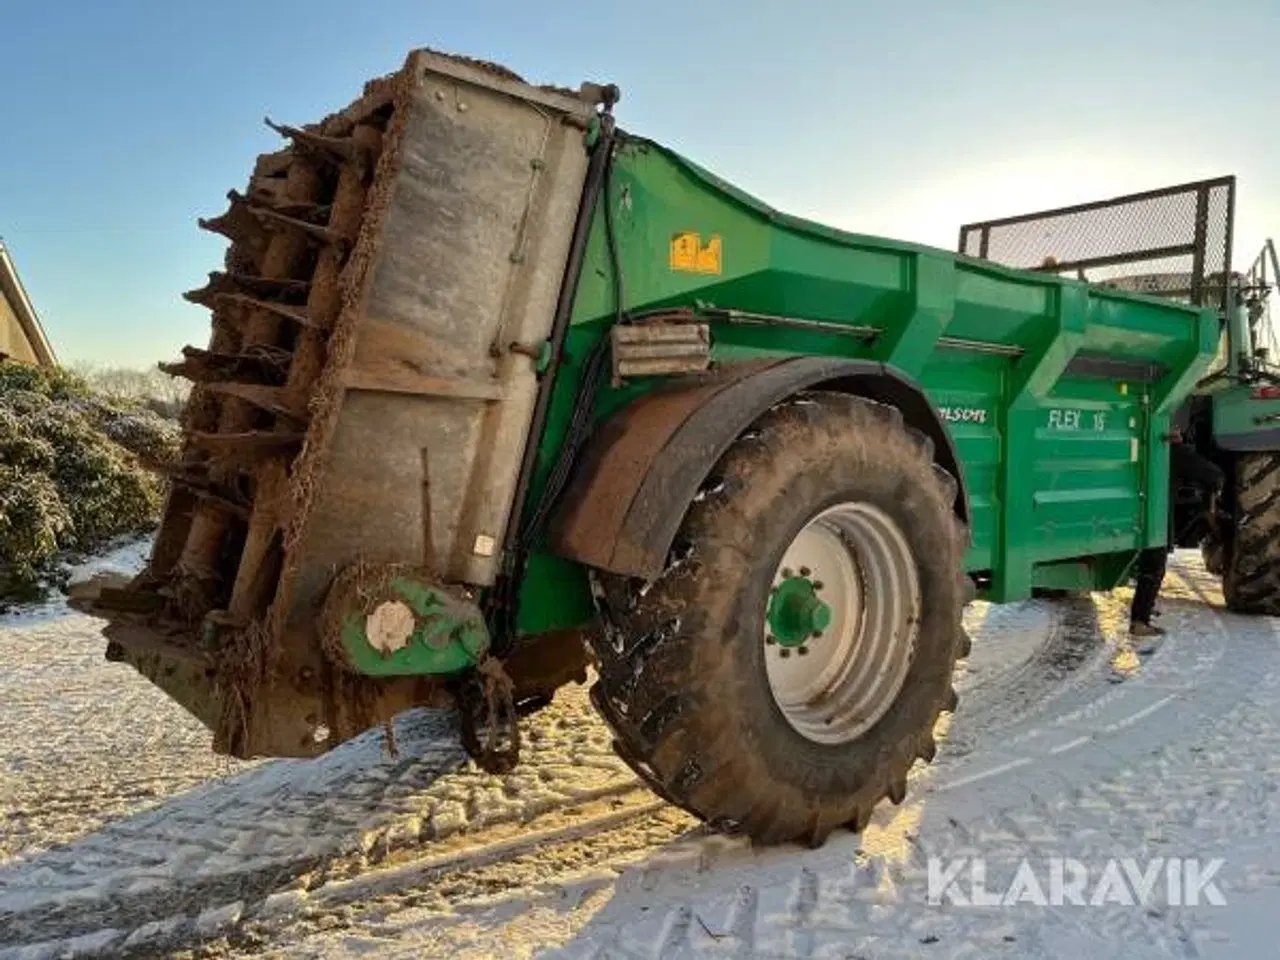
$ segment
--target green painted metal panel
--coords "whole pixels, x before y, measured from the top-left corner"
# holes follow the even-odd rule
[[[948,426],[964,466],[965,482],[970,501],[972,544],[965,560],[970,570],[990,570],[994,561],[1002,497],[999,480],[1005,437],[998,425],[1000,401],[1010,369],[1010,358],[954,349],[939,349],[934,352],[920,379]]]
[[[1221,389],[1214,391],[1212,405],[1215,437],[1228,442],[1236,442],[1268,432],[1273,436],[1280,430],[1280,398],[1255,398],[1253,386],[1224,383]],[[1272,440],[1269,445],[1273,448],[1277,445]]]
[[[1171,412],[1210,365],[1218,345],[1216,315],[1177,303],[1097,288],[1051,275],[1017,271],[928,247],[854,234],[779,213],[678,155],[648,141],[626,140],[618,152],[605,201],[611,209],[625,304],[615,303],[615,270],[602,209],[592,226],[567,345],[568,359],[557,382],[529,502],[536,502],[563,439],[587,352],[619,312],[679,307],[741,311],[835,325],[833,330],[734,324],[710,317],[713,363],[728,364],[766,356],[818,355],[871,358],[888,364],[923,384],[956,442],[971,503],[973,542],[965,560],[968,569],[989,578],[988,596],[1001,602],[1028,597],[1033,585],[1108,588],[1123,579],[1139,549],[1166,542],[1168,452],[1165,440]],[[590,595],[584,570],[541,552],[532,558],[522,591],[521,630],[532,633],[579,624],[591,615]],[[1072,373],[1078,356],[1159,366],[1154,382],[1130,382],[1116,375]],[[593,411],[598,422],[660,381],[642,377],[620,388],[605,384]],[[839,332],[873,330],[871,337]]]

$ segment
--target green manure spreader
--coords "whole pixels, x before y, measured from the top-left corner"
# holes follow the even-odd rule
[[[230,239],[224,267],[187,298],[212,309],[212,338],[168,368],[195,382],[183,419],[186,441],[148,567],[130,582],[98,583],[79,602],[107,620],[108,658],[129,662],[212,729],[215,749],[238,756],[314,756],[414,705],[457,707],[463,741],[481,768],[502,772],[518,761],[520,720],[567,682],[586,682],[621,756],[656,793],[717,827],[763,840],[820,843],[837,826],[859,829],[881,799],[902,802],[911,765],[934,756],[938,715],[956,708],[952,669],[969,651],[960,613],[975,593],[1000,603],[1040,590],[1109,590],[1129,577],[1139,550],[1167,543],[1171,422],[1219,351],[1219,311],[824,226],[781,214],[664,146],[615,127],[616,88],[586,84],[579,91],[533,86],[494,65],[419,50],[344,110],[308,127],[277,126],[284,148],[259,158],[248,185],[207,228]]]

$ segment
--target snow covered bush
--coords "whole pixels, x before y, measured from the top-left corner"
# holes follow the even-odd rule
[[[142,406],[99,396],[80,378],[61,370],[48,370],[0,360],[0,604],[39,597],[67,555],[93,552],[120,536],[145,532],[157,523],[164,482],[155,470],[177,455],[179,427]]]

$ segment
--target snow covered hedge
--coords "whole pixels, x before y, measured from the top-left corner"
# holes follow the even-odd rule
[[[146,532],[157,523],[164,483],[156,469],[177,455],[179,427],[141,405],[97,395],[83,379],[61,370],[48,370],[0,360],[0,608],[11,602],[38,599],[56,577],[62,560],[69,555],[89,553],[124,535]]]

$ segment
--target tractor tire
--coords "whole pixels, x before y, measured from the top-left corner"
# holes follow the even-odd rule
[[[1269,452],[1240,455],[1235,471],[1237,512],[1233,543],[1227,555],[1223,579],[1223,591],[1228,608],[1236,612],[1280,616],[1280,453]]]
[[[942,711],[955,709],[952,668],[969,651],[960,616],[968,595],[961,564],[968,533],[955,514],[956,479],[933,462],[933,445],[890,407],[838,393],[814,392],[791,399],[767,412],[729,448],[690,505],[662,576],[650,583],[598,572],[592,574],[604,626],[592,639],[599,678],[591,691],[594,704],[614,730],[616,752],[661,796],[725,832],[743,833],[762,843],[798,841],[817,847],[840,825],[859,832],[881,798],[903,802],[908,771],[917,759],[933,760],[935,725]]]
[[[1208,573],[1212,575],[1221,577],[1225,575],[1227,547],[1220,538],[1212,537],[1207,539],[1200,545],[1202,561]]]

